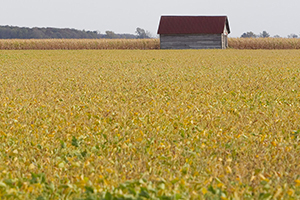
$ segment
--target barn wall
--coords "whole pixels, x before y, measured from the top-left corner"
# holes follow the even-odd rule
[[[221,49],[225,46],[221,44],[225,41],[224,40],[221,34],[201,34],[197,35],[160,35],[160,48],[163,49]]]
[[[226,49],[228,46],[228,36],[226,34],[222,34],[221,36],[222,40],[222,49]]]

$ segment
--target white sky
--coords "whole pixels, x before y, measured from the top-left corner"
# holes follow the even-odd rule
[[[300,31],[299,21],[300,17],[300,0],[251,0],[247,1],[243,0],[150,0],[148,1],[136,0],[40,0],[0,0],[0,25],[8,25],[26,27],[45,27],[68,28],[73,28],[81,30],[99,30],[103,35],[107,29],[119,33],[130,33],[134,34],[137,27],[150,31],[154,35],[156,35],[160,17],[162,15],[228,15],[231,31],[230,37],[240,37],[243,32],[252,31],[257,34],[265,30],[272,36],[277,34],[284,37],[292,33],[299,35]]]

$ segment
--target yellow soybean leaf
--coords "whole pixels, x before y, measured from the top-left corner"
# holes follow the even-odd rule
[[[1,131],[0,130],[0,134],[6,136],[7,136],[5,132]]]
[[[294,190],[293,189],[289,189],[287,192],[287,193],[289,196],[293,196],[294,194]]]
[[[109,168],[105,170],[109,173],[113,173],[115,171],[113,169]]]
[[[202,188],[201,191],[204,196],[207,192],[208,192],[206,188]]]
[[[272,146],[276,147],[277,145],[276,141],[273,141],[271,142]]]
[[[28,168],[31,170],[35,169],[35,165],[32,163],[31,163]]]

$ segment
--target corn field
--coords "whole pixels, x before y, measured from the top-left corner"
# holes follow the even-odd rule
[[[229,43],[229,47],[235,49],[300,49],[300,39],[296,38],[229,38],[228,43]]]
[[[34,39],[26,40],[18,39],[8,40],[0,39],[0,49],[5,50],[71,50],[94,49],[144,49],[142,50],[159,49],[160,45],[159,39]],[[300,39],[290,38],[292,39],[286,38],[229,38],[228,40],[229,48],[234,49],[300,49]]]
[[[27,39],[29,40],[23,39],[13,39],[11,40],[0,40],[0,49],[5,50],[58,50],[56,49],[65,50],[71,50],[92,49],[159,49],[159,40],[155,39]]]

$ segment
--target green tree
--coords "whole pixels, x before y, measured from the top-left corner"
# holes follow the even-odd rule
[[[243,33],[241,36],[241,38],[256,38],[257,36],[251,31],[249,32]]]
[[[136,34],[138,35],[137,38],[140,39],[146,38],[150,38],[150,34],[147,30],[147,32],[143,29],[138,27],[136,30]]]
[[[298,38],[298,35],[294,34],[290,34],[289,33],[288,38]]]
[[[106,31],[106,38],[112,39],[117,38],[119,38],[117,34],[116,34],[112,31]]]
[[[259,37],[266,38],[270,37],[270,34],[268,32],[264,31],[261,33],[260,33]]]

